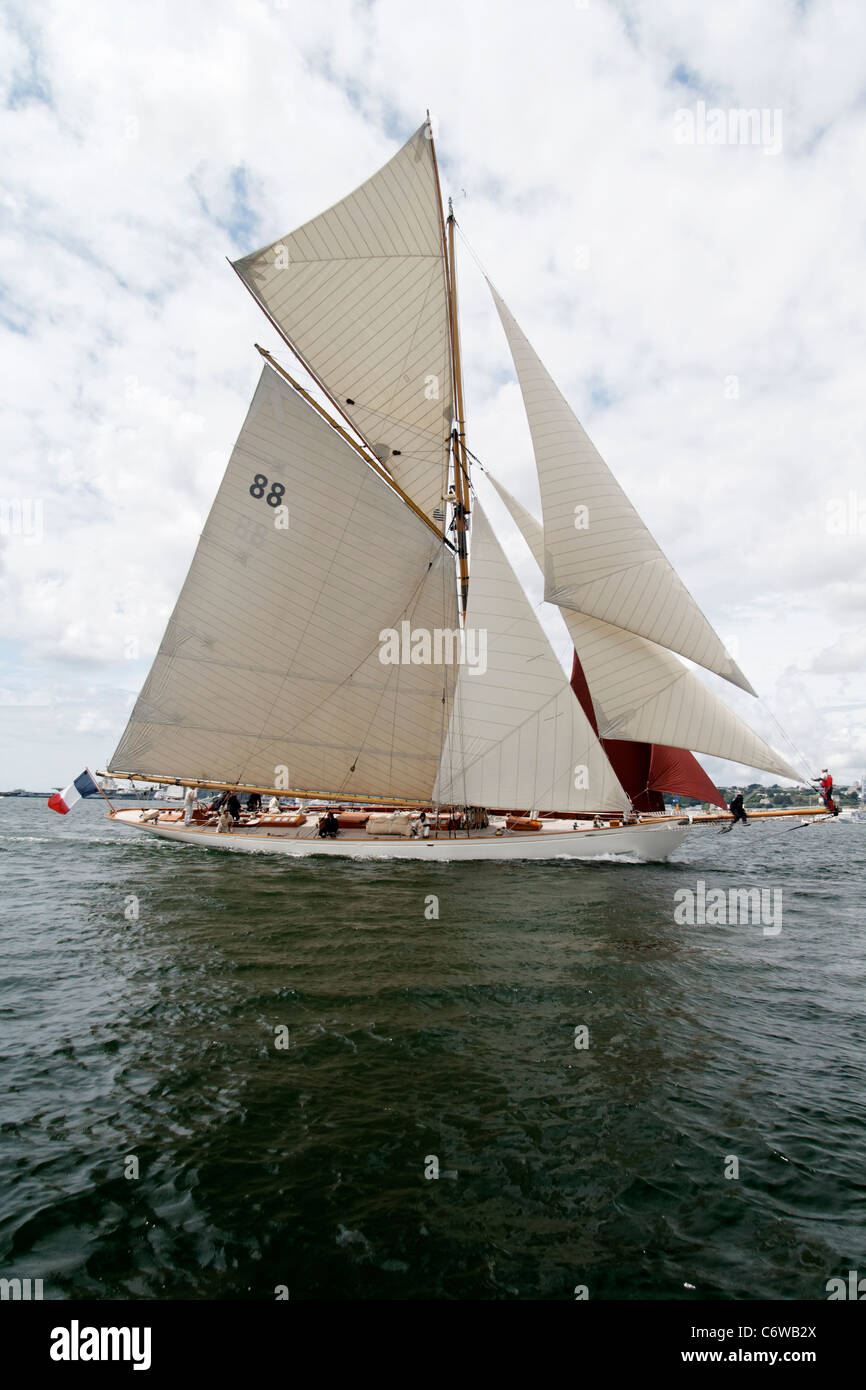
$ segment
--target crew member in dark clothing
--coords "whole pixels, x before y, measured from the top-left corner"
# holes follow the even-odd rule
[[[319,829],[319,836],[322,838],[336,838],[338,834],[339,828],[337,819],[333,811],[329,810],[325,816],[320,822]]]
[[[262,803],[261,796],[257,791],[249,794],[246,808],[248,812],[258,814],[261,810]]]
[[[226,808],[236,824],[240,820],[241,806],[240,801],[236,793],[231,793],[226,802]]]
[[[738,792],[728,806],[733,816],[733,824],[731,828],[738,823],[748,824],[748,818],[744,809],[744,801],[742,792]]]
[[[219,794],[211,804],[209,810],[212,812],[219,812],[230,796],[228,790],[224,790]]]

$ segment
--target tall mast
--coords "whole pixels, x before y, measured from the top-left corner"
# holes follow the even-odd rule
[[[461,621],[465,626],[469,579],[469,565],[467,520],[470,508],[468,462],[466,451],[462,371],[460,351],[454,244],[455,219],[450,198],[446,231],[436,155],[429,110],[427,120],[437,193],[442,241],[449,315],[451,372],[456,428],[452,431],[450,451],[453,459],[455,540],[458,555],[460,608]]]
[[[450,198],[447,223],[447,242],[450,316],[455,418],[456,426],[452,434],[452,450],[454,467],[455,513],[455,534],[458,556],[461,614],[465,626],[469,583],[468,529],[467,524],[470,510],[469,471],[465,437],[465,424],[457,294],[455,252],[455,220]]]

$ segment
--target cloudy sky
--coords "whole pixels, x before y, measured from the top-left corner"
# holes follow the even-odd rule
[[[226,262],[278,237],[342,197],[390,157],[432,110],[442,178],[465,236],[656,537],[761,696],[762,703],[706,678],[755,727],[790,756],[772,714],[817,771],[826,762],[844,782],[866,769],[864,714],[866,507],[864,358],[866,314],[866,8],[856,0],[576,0],[442,0],[431,6],[398,0],[210,0],[12,4],[2,10],[0,69],[5,104],[1,194],[0,333],[4,406],[0,528],[0,788],[62,785],[86,765],[105,767],[154,654],[261,368],[252,342],[281,346]],[[536,513],[527,426],[499,325],[474,261],[464,245],[460,267],[470,447]],[[535,569],[497,502],[488,508],[532,597],[541,599]],[[744,107],[764,114],[755,143],[734,140],[728,112]],[[756,776],[707,758],[710,773],[727,782]],[[563,630],[551,613],[545,619],[564,659]]]

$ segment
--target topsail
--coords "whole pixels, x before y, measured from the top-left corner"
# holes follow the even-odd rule
[[[453,412],[448,307],[439,192],[429,127],[426,123],[381,170],[338,204],[291,233],[234,263],[240,276],[398,484],[428,517],[441,508],[447,482],[448,448]]]

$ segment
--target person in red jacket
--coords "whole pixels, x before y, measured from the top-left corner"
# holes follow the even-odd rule
[[[823,768],[821,777],[812,779],[820,783],[821,793],[826,809],[834,815],[838,815],[838,809],[833,798],[833,779],[827,768]]]

